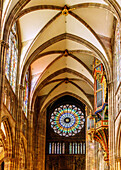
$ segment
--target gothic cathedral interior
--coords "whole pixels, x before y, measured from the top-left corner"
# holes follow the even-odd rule
[[[0,96],[0,166],[1,170],[121,170],[121,0],[0,0]]]

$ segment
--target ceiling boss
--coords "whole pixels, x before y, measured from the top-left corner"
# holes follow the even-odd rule
[[[65,5],[62,11],[62,14],[66,16],[70,13],[68,12],[71,11],[75,9],[76,8],[69,9],[71,8],[67,7],[67,5]]]

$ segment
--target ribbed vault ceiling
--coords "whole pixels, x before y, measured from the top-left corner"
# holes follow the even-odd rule
[[[92,105],[90,101],[89,96],[93,96],[93,67],[94,57],[98,58],[103,62],[110,64],[112,56],[111,55],[111,40],[113,33],[113,23],[116,17],[115,10],[111,5],[109,1],[101,0],[32,0],[24,6],[24,8],[19,11],[16,16],[16,20],[19,22],[21,41],[22,45],[21,54],[20,66],[21,70],[20,75],[20,81],[22,81],[22,77],[24,77],[25,73],[29,66],[31,67],[32,78],[31,85],[31,102],[34,102],[37,96],[46,96],[42,109],[47,103],[57,96],[67,93],[79,96],[87,104],[92,108]],[[7,9],[3,16],[4,18],[3,23],[5,23],[5,20],[9,15],[17,0],[9,1],[5,0],[4,5],[5,9]],[[117,0],[117,6],[120,10],[120,1]],[[107,43],[110,48],[105,48]],[[64,9],[67,15],[63,15]],[[9,2],[8,9],[7,6],[7,2]]]

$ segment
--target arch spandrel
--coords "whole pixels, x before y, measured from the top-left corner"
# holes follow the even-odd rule
[[[88,104],[93,111],[93,108],[90,102],[83,92],[82,92],[78,89],[76,88],[71,84],[70,83],[66,84],[65,83],[63,84],[59,87],[56,89],[51,93],[50,94],[45,101],[42,107],[40,113],[49,101],[50,101],[55,97],[67,92],[73,94],[74,91],[75,93],[75,95],[79,97],[80,96],[83,100],[84,101],[86,102],[84,103],[88,103]]]

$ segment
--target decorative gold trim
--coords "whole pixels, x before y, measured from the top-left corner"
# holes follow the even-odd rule
[[[100,73],[96,72],[96,80],[98,80],[100,84],[102,84],[101,79],[102,81],[103,73]]]
[[[68,12],[71,11],[75,9],[75,8],[70,9],[65,5],[62,11],[62,14],[66,16],[70,13]]]
[[[104,103],[106,100],[106,89],[107,87],[106,80],[105,76],[103,76],[102,85],[102,91],[103,89],[103,84],[104,86]]]
[[[69,10],[68,10],[66,5],[65,4],[63,11],[62,9],[62,14],[66,16],[69,14]]]
[[[69,51],[66,49],[64,52],[64,56],[67,57],[69,55]]]
[[[96,67],[101,64],[101,63],[102,62],[97,59],[95,59],[95,67]]]

